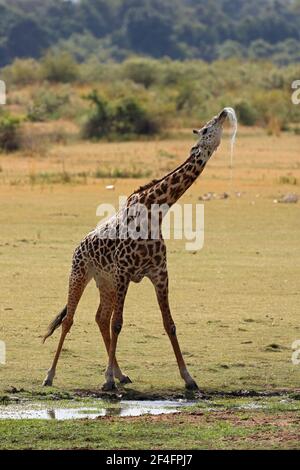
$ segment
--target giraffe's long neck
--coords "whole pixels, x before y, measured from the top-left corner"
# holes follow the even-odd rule
[[[210,156],[210,152],[208,150],[201,148],[199,145],[195,145],[191,150],[190,154],[187,160],[173,171],[164,177],[147,190],[145,191],[143,199],[147,205],[152,204],[160,204],[158,205],[166,204],[170,207],[181,197],[194,182],[203,171]]]

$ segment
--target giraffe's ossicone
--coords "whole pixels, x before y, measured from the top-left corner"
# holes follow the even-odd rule
[[[100,293],[100,303],[96,316],[96,321],[99,326],[109,356],[103,389],[110,390],[115,388],[115,377],[123,384],[132,381],[122,373],[116,358],[117,339],[122,327],[124,302],[130,281],[139,282],[147,276],[154,285],[163,320],[163,324],[172,344],[181,375],[188,389],[198,389],[197,385],[189,373],[182,356],[176,334],[176,328],[170,312],[168,296],[168,276],[165,244],[162,236],[161,227],[163,217],[171,206],[184,194],[202,172],[211,156],[220,144],[223,124],[228,112],[224,109],[200,130],[194,130],[198,137],[198,141],[192,148],[186,161],[165,176],[140,188],[129,196],[125,205],[117,214],[108,221],[99,226],[85,237],[74,252],[69,283],[68,301],[65,307],[50,325],[44,339],[45,341],[61,324],[62,328],[59,344],[51,367],[44,381],[44,385],[52,385],[58,360],[66,335],[70,330],[78,303],[88,282],[94,278]],[[155,205],[156,211],[152,211]]]

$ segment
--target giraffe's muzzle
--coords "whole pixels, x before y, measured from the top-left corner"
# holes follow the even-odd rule
[[[223,123],[227,117],[228,115],[228,113],[226,109],[223,109],[219,114],[217,117],[218,122],[222,124],[223,124]]]

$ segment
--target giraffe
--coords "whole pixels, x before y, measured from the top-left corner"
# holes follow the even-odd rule
[[[176,328],[170,310],[168,294],[168,275],[165,243],[161,231],[161,223],[166,210],[156,217],[157,224],[156,237],[147,224],[153,216],[150,209],[154,206],[169,208],[183,195],[203,171],[208,161],[221,142],[223,124],[227,116],[227,112],[225,108],[201,129],[192,131],[199,137],[197,143],[193,146],[187,159],[175,169],[160,179],[154,180],[132,193],[128,198],[123,208],[109,220],[99,225],[83,239],[74,252],[70,277],[67,304],[61,312],[57,315],[49,326],[43,342],[61,325],[61,334],[54,360],[43,383],[46,386],[52,386],[57,364],[65,338],[73,323],[73,318],[79,301],[87,284],[93,277],[100,294],[100,302],[95,318],[101,332],[108,355],[108,364],[105,374],[105,382],[101,390],[108,391],[116,389],[115,378],[122,384],[132,383],[130,378],[121,371],[116,357],[117,341],[122,328],[124,303],[130,282],[138,283],[145,277],[149,278],[154,286],[163,321],[163,325],[172,345],[180,373],[187,389],[192,390],[198,389],[198,385],[189,373],[181,352],[176,333]],[[128,236],[128,228],[131,222],[136,222],[139,218],[134,236]],[[140,218],[140,208],[145,208]],[[140,236],[143,229],[147,236]]]

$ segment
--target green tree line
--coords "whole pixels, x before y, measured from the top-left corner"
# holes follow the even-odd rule
[[[219,60],[237,57],[251,59],[270,59],[280,65],[285,65],[300,60],[299,42],[300,36],[300,0],[105,0],[0,0],[0,65],[5,65],[17,58],[39,58],[48,48],[57,48],[68,51],[81,63],[93,55],[102,60],[123,60],[133,54],[158,58],[167,57],[178,60],[197,59],[208,61]]]

